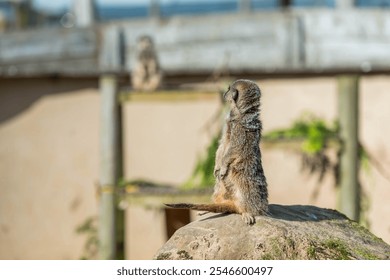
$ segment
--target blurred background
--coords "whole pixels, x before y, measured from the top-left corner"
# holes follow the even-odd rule
[[[390,146],[386,140],[390,135],[390,0],[148,0],[95,0],[0,0],[0,259],[150,259],[177,229],[198,217],[190,211],[164,209],[163,202],[207,202],[212,194],[214,155],[226,111],[220,95],[234,79],[245,78],[257,81],[262,91],[261,117],[263,124],[262,157],[270,192],[269,202],[275,204],[308,204],[337,209],[361,223],[386,242],[390,241]]]

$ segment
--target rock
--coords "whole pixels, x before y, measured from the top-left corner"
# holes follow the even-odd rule
[[[196,260],[213,259],[281,259],[285,260],[298,259],[390,259],[390,246],[361,226],[334,210],[320,208],[312,206],[306,206],[296,205],[292,206],[270,205],[270,215],[256,217],[256,224],[249,226],[245,224],[239,215],[235,214],[228,215],[214,214],[202,220],[193,222],[179,229],[156,254],[154,259],[168,259],[173,260],[192,259]]]

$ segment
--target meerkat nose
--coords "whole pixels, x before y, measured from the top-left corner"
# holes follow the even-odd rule
[[[227,91],[223,94],[223,98],[226,100],[227,93],[229,92],[229,90]]]

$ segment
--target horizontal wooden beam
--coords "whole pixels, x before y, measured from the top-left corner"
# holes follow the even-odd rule
[[[211,202],[212,186],[209,188],[201,188],[188,190],[184,190],[177,187],[171,186],[155,185],[143,182],[139,183],[135,182],[129,182],[119,190],[118,194],[121,198],[121,207],[124,208],[130,204],[135,205],[140,205],[144,207],[150,207],[159,208],[164,207],[164,203],[178,203],[182,202],[203,203]]]
[[[137,55],[137,41],[140,36],[149,35],[154,40],[161,66],[167,75],[178,74],[211,73],[215,76],[232,73],[261,73],[269,75],[276,75],[282,73],[304,74],[313,73],[351,73],[390,72],[390,29],[384,27],[390,25],[390,10],[353,9],[316,9],[293,9],[270,12],[254,11],[250,13],[218,14],[186,17],[176,16],[163,20],[149,19],[115,22],[87,28],[55,28],[6,33],[0,34],[0,77],[54,75],[97,75],[108,72],[119,74],[129,73],[135,64]]]
[[[25,31],[0,34],[0,76],[7,77],[29,76],[62,74],[90,76],[98,74],[97,61],[97,55],[99,46],[97,30],[93,28],[83,28],[65,29],[52,28],[45,29]]]

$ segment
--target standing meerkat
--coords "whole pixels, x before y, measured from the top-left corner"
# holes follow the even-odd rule
[[[162,83],[162,78],[163,74],[159,63],[157,54],[152,38],[146,35],[139,38],[137,44],[137,51],[138,51],[136,64],[132,72],[132,76],[131,76],[133,88],[136,90],[147,91],[153,91],[160,87]]]
[[[189,204],[185,203],[173,204],[166,204],[167,206],[175,208],[184,208],[219,213],[234,213],[241,214],[243,219],[247,224],[251,224],[255,223],[255,216],[268,214],[268,197],[267,184],[262,165],[260,147],[259,145],[261,137],[262,124],[259,117],[260,111],[260,101],[261,93],[259,88],[254,82],[247,80],[237,80],[232,84],[224,95],[225,100],[230,103],[230,111],[226,122],[226,126],[216,153],[216,159],[214,171],[216,182],[212,198],[213,204]]]

